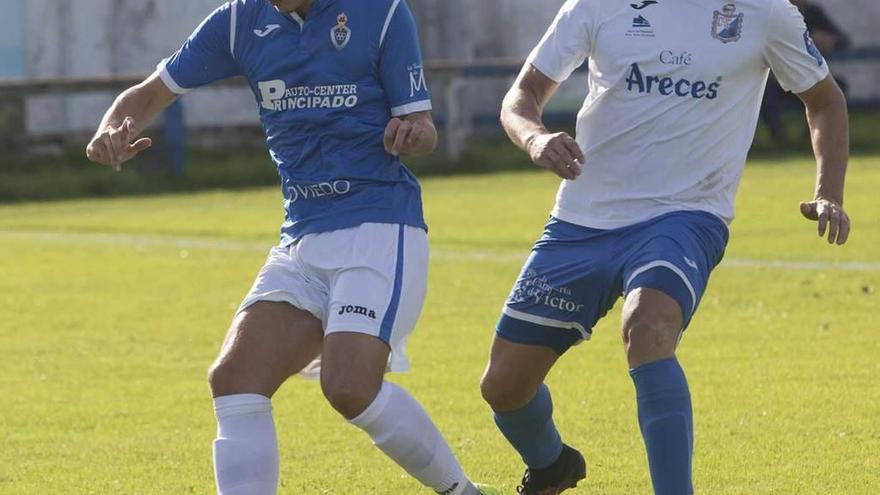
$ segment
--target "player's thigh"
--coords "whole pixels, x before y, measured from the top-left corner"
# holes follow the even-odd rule
[[[593,326],[611,309],[621,293],[621,287],[608,263],[609,254],[614,250],[614,234],[577,225],[551,217],[542,237],[535,245],[506,301],[496,328],[497,335],[510,342],[553,349],[559,357],[576,345],[591,338]]]
[[[425,300],[428,259],[427,233],[422,229],[400,225],[382,224],[365,224],[340,234],[349,254],[344,265],[335,271],[330,289],[321,372],[322,389],[333,407],[348,418],[356,416],[370,404],[380,388],[386,371],[406,371],[409,365],[405,355],[405,343],[415,326]]]
[[[498,412],[517,410],[528,403],[535,394],[549,371],[559,358],[559,354],[552,348],[547,346],[522,344],[508,340],[502,336],[496,334],[491,348],[489,360],[481,381],[481,391],[483,398]]]
[[[331,284],[325,334],[329,336],[335,333],[359,333],[374,337],[388,346],[391,353],[387,368],[391,371],[400,372],[408,370],[408,361],[405,354],[406,340],[415,328],[426,296],[428,261],[428,245],[426,232],[422,229],[399,225],[381,224],[364,224],[355,231],[349,232],[352,237],[346,241],[353,247],[345,266],[336,271]]]
[[[285,302],[258,301],[241,311],[235,316],[217,359],[211,369],[209,379],[213,395],[218,396],[243,393],[255,393],[271,397],[288,377],[298,372],[311,362],[321,351],[323,337],[322,324],[316,317]]]
[[[721,220],[708,213],[698,212],[674,212],[630,229],[624,241],[638,247],[628,254],[623,270],[624,290],[626,301],[623,313],[622,333],[631,365],[638,365],[672,356],[684,329],[690,324],[706,289],[711,273],[723,256],[727,241],[727,228]]]

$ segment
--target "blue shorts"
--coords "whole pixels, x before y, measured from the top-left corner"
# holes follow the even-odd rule
[[[572,346],[591,337],[593,327],[614,305],[618,298],[636,288],[649,288],[662,291],[676,300],[681,308],[686,329],[707,286],[710,273],[722,259],[729,236],[727,227],[721,219],[709,213],[697,211],[681,211],[663,215],[645,222],[614,230],[597,230],[565,222],[551,217],[540,240],[536,243],[506,303],[497,327],[497,333],[507,340],[521,344],[547,346],[561,355]]]

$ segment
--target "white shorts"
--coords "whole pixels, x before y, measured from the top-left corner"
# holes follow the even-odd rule
[[[422,308],[426,293],[429,252],[426,232],[421,228],[392,224],[367,223],[352,228],[307,235],[288,247],[273,247],[250,292],[239,307],[239,312],[259,301],[286,302],[297,308],[307,311],[322,321],[325,335],[337,332],[355,332],[375,336],[390,346],[389,371],[406,371],[409,367],[405,352],[406,339],[413,330]],[[318,363],[314,363],[306,369],[306,376],[318,371]]]

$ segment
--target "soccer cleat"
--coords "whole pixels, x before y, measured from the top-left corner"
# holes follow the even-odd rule
[[[517,487],[517,494],[524,495],[557,495],[568,489],[577,487],[578,482],[586,478],[586,464],[582,455],[576,450],[567,445],[563,445],[563,451],[557,460],[547,468],[541,469],[526,469],[521,485]]]
[[[475,486],[477,488],[479,495],[503,495],[500,489],[488,485],[476,483]]]

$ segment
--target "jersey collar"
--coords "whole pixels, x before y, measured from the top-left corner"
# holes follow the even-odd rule
[[[291,19],[295,22],[302,28],[307,20],[315,16],[328,7],[339,0],[314,0],[306,19],[303,19],[296,11],[288,12],[282,12],[273,6],[272,8],[281,15],[288,19]]]

